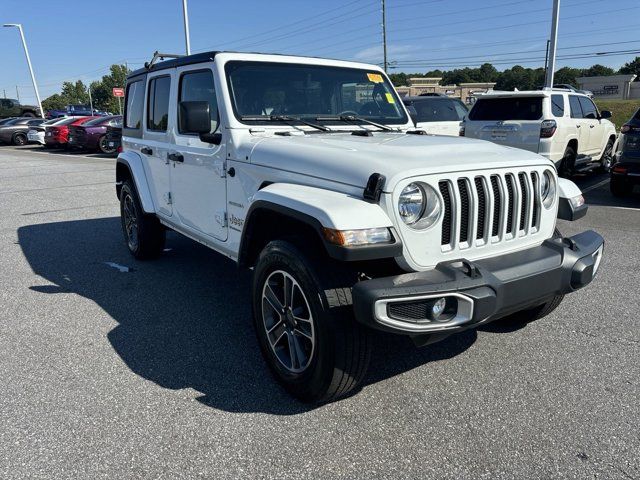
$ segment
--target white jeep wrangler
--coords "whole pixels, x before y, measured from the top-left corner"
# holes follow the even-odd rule
[[[306,401],[328,401],[351,392],[365,376],[371,348],[370,328],[411,336],[419,346],[509,315],[528,321],[545,316],[559,304],[563,296],[588,284],[598,271],[604,240],[592,230],[564,239],[555,229],[557,217],[572,220],[587,212],[580,190],[571,182],[558,178],[553,163],[537,154],[471,139],[428,135],[415,130],[405,108],[382,69],[371,65],[289,56],[210,52],[151,63],[127,77],[122,151],[117,160],[117,194],[121,205],[122,227],[129,250],[138,260],[158,257],[163,251],[166,229],[173,229],[235,260],[242,267],[253,269],[252,305],[255,328],[264,357],[277,379],[295,396]]]

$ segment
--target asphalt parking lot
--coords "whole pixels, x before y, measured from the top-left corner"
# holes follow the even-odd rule
[[[0,478],[456,478],[640,478],[640,448],[640,330],[637,319],[640,308],[640,194],[620,202],[609,194],[606,175],[575,178],[592,206],[586,218],[574,224],[562,223],[563,234],[594,228],[606,238],[606,255],[596,282],[566,299],[551,316],[527,326],[491,325],[419,350],[401,337],[377,336],[372,364],[363,389],[352,397],[314,409],[290,399],[272,380],[260,356],[249,318],[248,276],[237,271],[234,263],[185,238],[171,233],[163,259],[149,263],[134,262],[123,243],[114,188],[114,159],[79,154],[62,155],[32,147],[0,147],[0,449]]]

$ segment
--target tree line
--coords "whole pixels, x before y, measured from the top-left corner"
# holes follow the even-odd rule
[[[407,86],[409,78],[416,77],[440,77],[442,85],[457,85],[461,83],[480,82],[496,82],[495,90],[512,90],[516,88],[520,90],[532,90],[544,85],[545,75],[545,68],[526,68],[518,65],[500,72],[491,63],[486,63],[477,68],[465,68],[446,71],[440,70],[434,70],[424,73],[391,73],[390,78],[395,86]],[[564,67],[556,71],[554,78],[555,84],[568,84],[579,87],[576,79],[580,77],[597,76],[608,76],[618,74],[636,74],[640,79],[640,57],[636,57],[633,61],[627,63],[617,71],[609,67],[597,64],[585,69]]]
[[[75,83],[69,81],[63,82],[60,92],[50,96],[42,102],[44,111],[53,110],[64,110],[67,105],[78,104],[84,104],[89,105],[90,101],[89,92],[89,87],[91,90],[91,97],[94,109],[114,113],[119,113],[119,99],[112,95],[112,89],[118,87],[122,88],[125,84],[127,75],[129,71],[125,65],[114,64],[110,68],[110,73],[102,77],[101,80],[93,81],[88,85],[78,79]]]

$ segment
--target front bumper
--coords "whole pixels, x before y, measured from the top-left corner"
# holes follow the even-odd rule
[[[601,260],[604,246],[604,239],[592,230],[568,238],[547,240],[539,246],[517,252],[473,262],[464,260],[440,263],[434,270],[368,280],[357,283],[353,289],[353,304],[356,320],[374,328],[410,335],[433,334],[449,334],[477,326],[518,311],[545,303],[555,296],[570,293],[589,284],[595,276]],[[448,320],[438,322],[427,318],[428,309],[434,300],[442,297],[449,298],[457,307],[455,314],[451,314]]]

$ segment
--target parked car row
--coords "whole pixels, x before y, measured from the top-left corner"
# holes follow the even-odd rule
[[[90,105],[80,104],[74,105],[67,105],[64,109],[60,110],[50,110],[46,112],[46,118],[50,119],[63,117],[68,116],[111,116],[112,114],[105,111],[101,111],[91,107]]]
[[[120,143],[122,116],[67,116],[48,120],[29,117],[19,117],[0,120],[0,143],[20,146],[29,143],[42,145],[46,148],[53,149],[72,149],[113,154],[117,153]],[[109,128],[109,136],[106,135]]]

